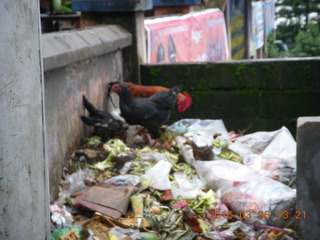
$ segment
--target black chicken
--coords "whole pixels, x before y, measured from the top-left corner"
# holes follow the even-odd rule
[[[81,115],[81,119],[83,123],[89,126],[94,126],[94,131],[97,136],[100,136],[102,141],[105,141],[109,139],[114,137],[116,133],[121,131],[122,127],[122,123],[114,118],[110,113],[96,109],[86,98],[83,94],[83,103],[84,107],[88,110],[89,114],[89,117]]]
[[[172,88],[168,91],[162,91],[158,92],[151,96],[147,98],[134,98],[129,90],[124,83],[117,83],[113,82],[110,87],[112,91],[117,93],[119,95],[120,103],[120,107],[121,113],[126,122],[131,125],[140,125],[146,128],[150,133],[152,138],[160,138],[160,129],[162,125],[166,124],[169,119],[171,114],[171,110],[174,106],[176,102],[177,97],[182,87],[182,83]]]

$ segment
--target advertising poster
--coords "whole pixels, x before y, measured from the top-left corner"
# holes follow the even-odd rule
[[[258,1],[260,2],[252,2],[252,27],[254,40],[255,48],[257,49],[261,48],[264,44],[264,2]]]
[[[255,18],[256,20],[256,13],[254,5],[254,2],[252,2],[251,5],[251,16],[249,26],[251,26],[250,33],[250,56],[252,57],[256,55],[256,40],[255,42],[256,34],[256,27],[257,29]]]
[[[275,26],[275,4],[273,0],[270,0],[265,2],[265,33],[267,37],[270,33],[271,33]]]
[[[242,59],[247,58],[246,53],[246,0],[230,0],[229,3],[230,18],[231,36],[231,53],[232,59]]]
[[[190,13],[183,16],[163,17],[145,20],[145,27],[147,31],[147,43],[148,63],[175,62],[213,61],[228,60],[229,53],[228,52],[227,38],[224,17],[223,13],[217,9],[210,9],[205,11]]]

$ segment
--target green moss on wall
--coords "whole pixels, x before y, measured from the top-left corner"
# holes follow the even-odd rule
[[[320,116],[320,108],[318,103],[320,99],[320,58],[315,58],[317,59],[272,61],[250,61],[214,63],[187,63],[155,65],[141,65],[141,83],[147,85],[162,85],[167,87],[171,87],[177,82],[184,82],[184,87],[183,91],[187,91],[193,98],[194,105],[184,113],[173,112],[171,120],[177,120],[181,118],[199,118],[222,119],[229,124],[234,129],[240,129],[245,127],[252,122],[254,130],[273,130],[286,125],[292,133],[295,134],[295,120],[301,116]],[[238,128],[235,124],[239,124]]]

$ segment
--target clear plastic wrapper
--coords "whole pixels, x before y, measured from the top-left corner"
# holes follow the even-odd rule
[[[107,183],[118,186],[129,186],[127,185],[135,186],[140,183],[140,177],[135,175],[125,174],[127,175],[119,175],[111,178],[105,181]]]

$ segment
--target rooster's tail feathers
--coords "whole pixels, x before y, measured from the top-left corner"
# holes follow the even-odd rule
[[[96,120],[92,119],[93,118],[89,118],[85,116],[81,116],[81,119],[83,123],[89,126],[92,126],[96,124],[97,123]]]
[[[86,109],[87,109],[90,114],[93,114],[98,112],[98,111],[87,99],[83,94],[83,104]]]

